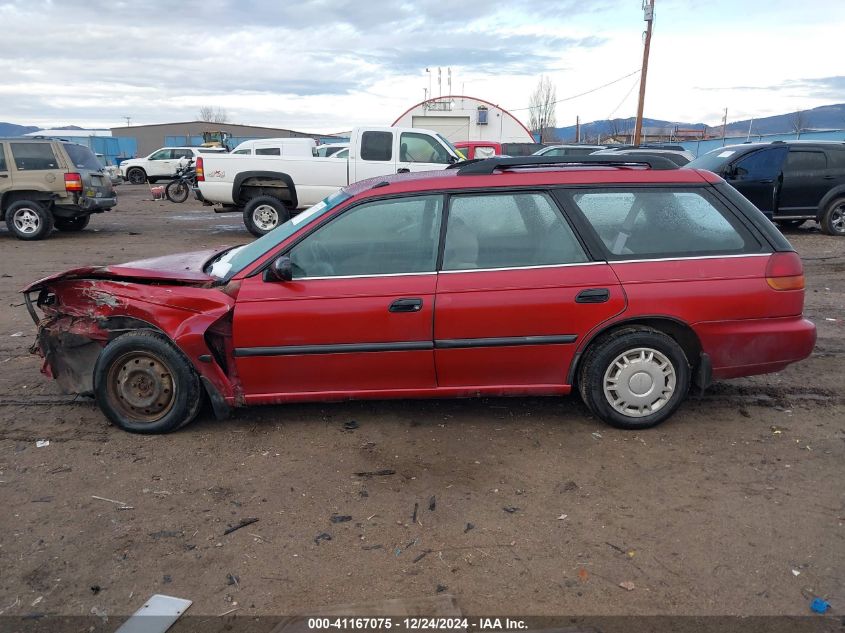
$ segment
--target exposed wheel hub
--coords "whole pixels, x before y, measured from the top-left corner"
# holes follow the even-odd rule
[[[671,361],[659,351],[649,348],[636,348],[625,352],[616,357],[605,372],[603,387],[604,394],[607,400],[616,411],[630,417],[644,417],[657,411],[667,404],[674,393],[676,385],[676,374]]]
[[[158,419],[172,407],[174,399],[173,377],[167,366],[153,355],[139,352],[127,355],[114,365],[109,377],[110,392],[115,396],[116,403],[130,416],[140,420],[151,421]]]

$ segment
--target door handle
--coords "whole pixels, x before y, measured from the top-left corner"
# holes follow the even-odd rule
[[[758,181],[761,184],[770,184],[774,182],[774,179],[762,179]]]
[[[8,178],[8,174],[0,174],[0,178]]]
[[[408,168],[401,168],[397,169],[397,171],[398,174],[406,173],[410,173],[410,169]]]
[[[575,299],[576,303],[603,303],[609,301],[609,290],[604,288],[597,288],[595,289],[586,289],[579,292]]]
[[[419,298],[403,298],[395,300],[391,303],[388,310],[395,313],[402,312],[419,312],[422,308],[423,304],[423,300]]]

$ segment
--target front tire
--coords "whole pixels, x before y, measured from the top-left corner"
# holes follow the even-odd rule
[[[129,169],[126,176],[128,181],[132,184],[136,185],[143,184],[146,180],[146,174],[144,170],[138,167],[134,167]]]
[[[45,239],[52,231],[54,224],[52,213],[39,202],[33,201],[21,200],[10,205],[6,211],[6,221],[9,231],[20,240],[30,241]]]
[[[161,434],[175,430],[187,424],[196,417],[203,399],[198,376],[184,355],[161,334],[151,331],[135,331],[117,337],[104,348],[97,360],[94,371],[94,393],[99,407],[112,423],[129,432],[147,434]]]
[[[820,220],[820,227],[822,232],[828,235],[845,236],[845,198],[838,198],[831,201],[827,206]]]
[[[283,202],[277,198],[264,195],[250,199],[245,206],[243,214],[244,224],[251,234],[257,237],[261,237],[290,219],[290,212]]]
[[[190,189],[187,182],[183,180],[178,180],[170,182],[166,187],[165,190],[166,197],[172,202],[177,203],[182,203],[186,201],[188,197]]]
[[[55,226],[58,230],[66,232],[76,232],[84,230],[88,225],[90,221],[90,215],[83,216],[79,216],[72,218],[55,218]]]
[[[585,403],[596,416],[612,426],[629,430],[645,429],[659,424],[669,418],[678,408],[688,392],[690,380],[690,366],[684,351],[673,338],[660,331],[644,327],[619,329],[594,344],[588,349],[579,376],[579,389]]]

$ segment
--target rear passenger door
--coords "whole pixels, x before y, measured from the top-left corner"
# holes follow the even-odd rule
[[[833,185],[833,178],[828,172],[828,164],[825,152],[820,149],[797,147],[793,146],[789,149],[783,170],[783,181],[775,217],[795,215],[814,215],[824,195]]]
[[[438,387],[544,386],[548,392],[562,391],[578,341],[598,324],[623,310],[626,303],[620,285],[607,263],[591,261],[555,202],[546,191],[522,191],[487,194],[451,195],[437,293],[434,324],[435,358]]]

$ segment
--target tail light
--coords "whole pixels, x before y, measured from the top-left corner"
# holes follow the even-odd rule
[[[64,176],[65,188],[67,192],[83,192],[83,187],[82,178],[79,173],[65,173]]]
[[[774,254],[770,257],[766,270],[766,279],[767,283],[772,289],[781,291],[786,290],[803,290],[805,287],[805,281],[803,273],[803,265],[797,253],[793,252],[779,252]]]
[[[196,175],[196,180],[199,182],[205,182],[204,174],[203,157],[198,157],[196,161],[195,171]]]

